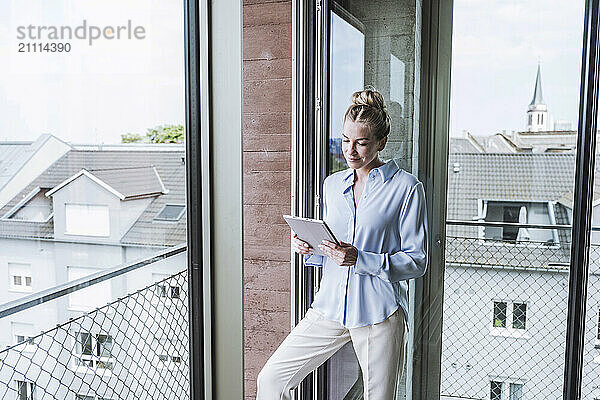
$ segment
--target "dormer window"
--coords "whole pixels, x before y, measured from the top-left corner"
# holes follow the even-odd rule
[[[3,219],[6,219],[18,221],[45,222],[49,220],[52,215],[52,200],[44,195],[51,189],[38,187],[25,196],[22,200],[4,215]]]
[[[536,225],[554,225],[555,221],[552,203],[548,202],[501,201],[484,200],[480,201],[479,220],[489,222],[501,222]],[[516,226],[484,226],[480,231],[480,238],[485,240],[509,243],[530,242],[539,243],[545,245],[557,245],[559,242],[557,230],[553,229],[529,228],[524,228]]]
[[[81,204],[70,204],[66,203],[65,208],[66,221],[65,226],[65,234],[73,235],[96,236],[110,236],[109,209],[107,205]]]

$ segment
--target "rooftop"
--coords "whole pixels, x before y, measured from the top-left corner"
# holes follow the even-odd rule
[[[185,170],[184,157],[185,153],[183,145],[170,147],[169,151],[144,149],[118,150],[71,150],[56,162],[3,207],[0,210],[0,215],[4,215],[37,187],[48,187],[55,188],[82,171],[85,170],[112,187],[127,199],[142,195],[161,194],[153,199],[121,241],[122,244],[149,246],[172,246],[186,241],[186,222],[185,213],[179,221],[168,223],[155,223],[154,218],[165,204],[185,204]],[[0,237],[13,238],[36,238],[53,239],[53,219],[46,222],[41,222],[10,220],[0,220]]]

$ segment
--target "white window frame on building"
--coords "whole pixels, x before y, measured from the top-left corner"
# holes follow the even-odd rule
[[[24,352],[34,352],[36,348],[35,343],[34,325],[29,323],[11,322],[12,334],[13,340],[13,344],[16,345],[27,342],[23,347],[18,348]]]
[[[9,291],[22,292],[32,292],[32,271],[31,264],[27,263],[15,262],[8,262],[9,286]]]
[[[98,204],[72,203],[65,203],[65,235],[108,237],[110,236],[110,211],[108,205]]]
[[[530,302],[518,300],[492,299],[491,304],[491,321],[489,325],[489,334],[493,336],[501,336],[526,339],[530,338],[528,331],[530,323],[528,315],[530,314]],[[506,326],[504,327],[496,326],[495,321],[495,303],[506,303]],[[516,304],[525,304],[525,329],[518,328],[514,328],[515,321],[514,308]]]
[[[27,380],[14,380],[15,388],[17,396],[16,399],[19,400],[35,400],[35,391],[36,387],[35,383]],[[23,388],[26,391],[23,394]]]
[[[519,239],[519,234],[517,234],[517,240],[513,243],[512,241],[494,240],[485,236],[485,226],[479,226],[478,231],[479,243],[484,245],[499,246],[516,246],[550,248],[556,249],[560,247],[560,241],[557,229],[552,229],[553,244],[548,244],[532,242],[527,238]],[[550,201],[524,201],[497,199],[478,199],[478,215],[473,219],[479,222],[492,222],[490,221],[485,221],[488,213],[488,202],[509,204],[511,203],[524,205],[534,203],[532,204],[546,205],[548,213],[548,225],[556,225],[556,221],[554,211],[554,202]],[[518,229],[523,229],[524,237],[532,229],[522,228]]]
[[[73,348],[71,368],[78,373],[88,373],[102,375],[111,374],[114,367],[115,359],[112,354],[115,344],[113,337],[106,333],[98,333],[86,331],[74,331],[72,340],[73,342]],[[85,344],[80,339],[83,335],[87,335],[90,341],[89,348],[89,354],[85,353],[86,349],[82,348]],[[108,341],[109,338],[111,345],[107,357],[103,352],[101,346]],[[104,342],[99,341],[100,337],[104,338]],[[84,340],[87,342],[87,338]]]
[[[156,337],[155,339],[157,351],[154,364],[156,365],[158,369],[175,370],[180,369],[182,365],[182,360],[181,353],[176,351],[176,350],[172,344],[168,339],[164,337]]]
[[[155,291],[156,295],[153,299],[153,303],[158,303],[162,301],[174,301],[181,300],[182,288],[178,285],[174,285],[172,280],[166,279],[171,275],[159,273],[152,273],[153,282],[155,283]]]
[[[497,400],[492,397],[492,387],[491,389],[492,382],[496,382],[501,384],[501,388],[499,400],[524,400],[524,395],[523,397],[525,382],[521,379],[517,379],[505,377],[490,377],[489,381],[490,383],[488,386],[491,400]],[[521,396],[515,397],[512,392],[514,387],[519,386],[521,387]]]

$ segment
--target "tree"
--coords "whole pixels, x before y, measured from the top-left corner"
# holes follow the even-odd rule
[[[121,135],[122,139],[122,143],[184,143],[184,129],[183,125],[160,125],[153,128],[148,128],[147,131],[143,137],[139,134],[129,133]]]

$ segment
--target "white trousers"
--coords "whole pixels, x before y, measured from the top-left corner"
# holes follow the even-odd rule
[[[404,342],[405,318],[400,306],[397,311],[381,323],[357,328],[348,329],[337,322],[326,319],[320,312],[310,308],[303,319],[294,328],[268,360],[258,375],[257,384],[257,400],[289,400],[293,389],[299,385],[306,376],[327,360],[345,344],[351,340],[362,371],[364,387],[364,400],[394,400],[399,370],[403,364],[405,351]]]

